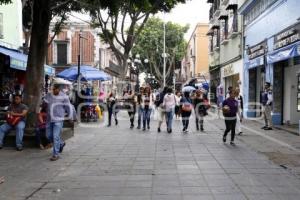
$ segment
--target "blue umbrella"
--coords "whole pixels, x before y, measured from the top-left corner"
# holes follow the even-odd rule
[[[95,80],[99,80],[104,81],[111,80],[111,77],[107,74],[106,73],[95,68],[91,66],[90,66],[85,65],[80,67],[80,73],[82,77],[81,81],[82,80],[91,81]],[[78,72],[78,68],[77,66],[73,66],[59,73],[57,76],[65,79],[73,81],[77,80]]]

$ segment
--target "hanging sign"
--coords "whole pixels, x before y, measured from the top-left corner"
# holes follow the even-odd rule
[[[300,41],[300,24],[296,24],[298,25],[294,25],[294,26],[283,31],[274,36],[274,50],[287,46],[294,43],[298,41]]]

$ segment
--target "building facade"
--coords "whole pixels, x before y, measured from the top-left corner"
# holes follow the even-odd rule
[[[273,109],[272,116],[274,125],[289,124],[298,124],[300,117],[300,20],[300,14],[299,13],[300,5],[298,0],[266,0],[262,1],[256,0],[248,0],[239,8],[239,12],[244,16],[244,49],[245,47],[244,56],[244,92],[245,102],[247,102],[245,114],[249,117],[257,117],[261,116],[260,107],[259,103],[265,82],[270,82],[273,90]]]
[[[217,99],[224,99],[226,94],[227,89],[230,85],[234,88],[240,87],[241,91],[243,95],[243,89],[241,85],[243,84],[243,73],[242,44],[243,40],[242,33],[242,17],[238,13],[238,6],[243,4],[244,0],[208,0],[208,3],[211,3],[210,14],[210,27],[207,34],[209,37],[209,66],[211,85],[211,97],[213,102],[217,103]],[[219,93],[217,89],[218,88],[224,92]]]
[[[23,46],[23,33],[22,26],[23,28],[22,21],[22,2],[18,0],[12,0],[12,3],[5,5],[1,5],[0,8],[0,44],[9,48],[13,48],[18,49]]]
[[[182,76],[182,80],[187,81],[192,78],[205,77],[206,79],[209,77],[209,73],[208,68],[209,70],[208,57],[208,46],[209,42],[208,37],[206,34],[210,25],[203,23],[198,23],[195,28],[191,36],[187,46],[186,54],[182,61],[182,68],[180,72]]]

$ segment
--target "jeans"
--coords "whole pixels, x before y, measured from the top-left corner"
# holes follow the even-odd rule
[[[203,127],[204,121],[204,114],[202,113],[196,114],[196,118],[195,116],[196,122],[196,127],[197,131],[199,128],[199,124],[200,122],[200,126]]]
[[[143,116],[144,110],[141,105],[140,107],[139,105],[138,112],[138,126],[140,129],[141,125],[141,121]]]
[[[115,108],[108,108],[108,125],[111,125],[111,120],[113,114],[114,116],[116,124],[118,122],[117,117],[117,111],[116,113]]]
[[[147,122],[147,126],[150,127],[150,121],[152,109],[150,108],[148,109],[143,109],[143,128],[146,128],[146,124]]]
[[[166,113],[166,117],[167,129],[170,130],[172,129],[172,124],[173,120],[174,110],[172,110],[167,112]]]
[[[228,133],[231,131],[231,141],[234,141],[235,137],[235,132],[236,124],[237,120],[236,119],[233,119],[229,120],[225,120],[226,129],[224,133],[224,136],[222,136],[226,138]]]
[[[64,143],[61,138],[61,131],[63,127],[63,122],[47,122],[46,129],[46,134],[49,141],[53,143],[53,156],[58,156],[59,154],[60,148]]]
[[[25,126],[25,122],[23,121],[21,121],[14,127],[6,123],[1,126],[0,127],[0,143],[1,147],[3,144],[3,140],[6,134],[8,134],[9,131],[14,128],[16,129],[16,147],[22,148],[23,144],[23,138]]]
[[[182,111],[181,115],[182,117],[183,129],[186,130],[188,129],[189,121],[190,115],[191,117],[191,112],[188,112]]]
[[[36,136],[35,134],[36,138],[36,143],[39,147],[42,143],[43,144],[42,140],[46,139],[46,144],[49,144],[48,137],[47,139],[46,133],[46,129],[44,128],[36,128],[35,130]]]

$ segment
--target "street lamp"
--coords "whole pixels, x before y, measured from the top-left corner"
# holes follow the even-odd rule
[[[139,77],[139,73],[140,67],[138,65],[142,66],[143,64],[140,58],[140,55],[138,54],[136,54],[134,59],[133,60],[132,62],[132,58],[127,59],[127,63],[129,64],[130,68],[130,82],[131,80],[131,71],[133,70],[135,72],[136,76],[136,82],[135,91],[136,93],[139,92],[140,84]],[[146,64],[150,62],[149,61],[148,59],[144,59],[144,63]]]

